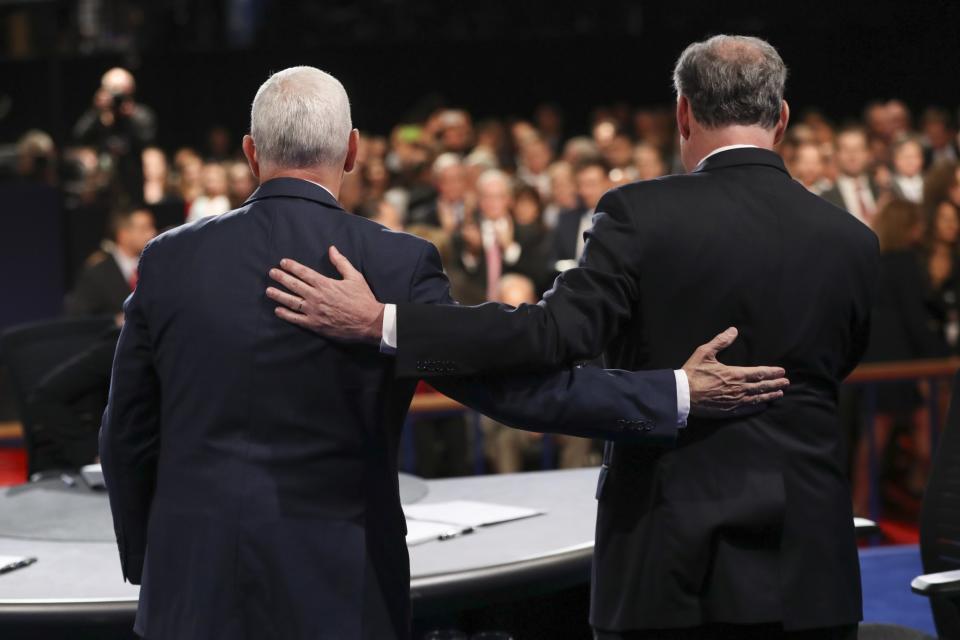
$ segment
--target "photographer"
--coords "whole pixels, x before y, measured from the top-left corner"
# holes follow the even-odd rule
[[[92,107],[81,116],[74,128],[74,138],[80,143],[97,149],[102,164],[112,172],[111,186],[116,195],[135,202],[143,199],[143,174],[141,158],[142,149],[151,143],[155,134],[155,117],[151,109],[134,101],[135,79],[129,71],[119,67],[108,70],[103,76],[100,87],[94,95]]]

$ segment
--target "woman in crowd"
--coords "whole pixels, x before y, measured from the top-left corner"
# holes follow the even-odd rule
[[[870,346],[863,361],[904,361],[945,355],[946,348],[932,323],[926,300],[926,276],[923,269],[920,249],[924,235],[925,224],[921,208],[914,203],[902,200],[893,200],[878,213],[875,223],[881,250],[880,282],[872,317]],[[877,416],[873,425],[865,425],[872,429],[877,459],[881,460],[896,425],[904,425],[911,429],[915,437],[918,460],[910,479],[911,489],[920,489],[929,460],[929,421],[923,396],[916,382],[891,382],[882,384],[877,390]],[[858,446],[854,483],[854,501],[856,512],[863,514],[868,513],[869,479],[869,438],[863,433]]]
[[[522,185],[515,190],[513,214],[514,226],[514,240],[521,248],[520,256],[516,263],[510,270],[525,276],[533,282],[538,296],[551,286],[555,273],[549,264],[551,242],[542,215],[543,208],[540,195],[536,188],[528,185]]]
[[[926,256],[928,278],[932,297],[932,307],[935,317],[939,324],[941,334],[953,354],[960,354],[960,282],[960,262],[958,262],[958,242],[960,242],[960,218],[957,207],[952,201],[945,199],[932,204],[927,237]]]

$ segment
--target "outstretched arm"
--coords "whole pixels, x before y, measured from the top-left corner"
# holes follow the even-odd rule
[[[627,372],[572,367],[568,365],[535,374],[475,378],[458,388],[447,380],[437,384],[452,396],[503,422],[532,428],[587,435],[586,429],[596,429],[600,414],[615,425],[604,438],[621,433],[623,425],[653,419],[656,428],[671,434],[677,425],[678,405],[673,371]],[[736,340],[736,329],[731,329],[696,350],[683,368],[688,386],[690,411],[695,414],[727,414],[747,407],[753,410],[782,396],[782,390],[788,383],[780,367],[729,367],[717,361],[717,354]],[[382,322],[375,312],[368,316],[337,317],[339,306],[327,304],[328,282],[344,282],[353,292],[354,300],[374,298],[363,278],[335,248],[330,249],[330,258],[343,277],[342,281],[330,280],[306,267],[288,260],[283,261],[284,269],[272,269],[271,276],[286,287],[288,292],[272,287],[266,293],[279,304],[275,313],[283,319],[310,329],[333,325],[349,332],[362,331],[364,325]],[[410,299],[430,304],[450,304],[449,284],[442,271],[436,249],[428,245],[422,256],[411,288]],[[665,388],[673,405],[664,410],[662,402]],[[442,372],[444,364],[427,363]],[[542,400],[541,412],[531,411]],[[496,406],[495,398],[504,404]]]

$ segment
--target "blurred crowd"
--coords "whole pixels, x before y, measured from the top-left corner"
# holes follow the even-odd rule
[[[456,299],[469,305],[493,299],[513,304],[537,301],[560,272],[575,265],[583,250],[583,237],[602,193],[615,186],[681,171],[672,105],[636,108],[621,104],[597,107],[588,122],[566,122],[562,106],[544,102],[526,117],[475,118],[467,109],[440,108],[421,121],[399,123],[385,135],[363,132],[357,169],[343,183],[339,199],[346,210],[431,240],[439,249]],[[899,100],[869,103],[858,121],[835,123],[820,111],[800,109],[778,150],[795,181],[860,219],[877,233],[883,255],[883,272],[868,360],[911,360],[960,352],[960,144],[954,112],[938,106],[915,111]],[[138,252],[160,230],[240,207],[257,186],[239,150],[240,133],[213,126],[198,146],[164,150],[154,144],[159,117],[137,100],[135,77],[125,69],[110,69],[93,93],[90,108],[75,125],[72,140],[55,141],[41,131],[28,131],[18,142],[13,179],[55,185],[63,193],[68,267],[73,270],[64,310],[73,314],[117,314],[135,282]],[[490,466],[501,472],[539,465],[543,444],[538,437],[511,431],[485,420],[485,452]],[[425,476],[467,473],[467,437],[442,428],[433,437],[418,439],[418,461]],[[910,383],[894,383],[878,408],[889,429],[899,422],[923,423],[924,389]],[[564,467],[596,463],[596,447],[573,438],[555,440],[556,458]],[[917,470],[923,471],[930,448],[917,444]]]

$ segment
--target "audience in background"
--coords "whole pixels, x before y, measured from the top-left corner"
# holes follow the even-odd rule
[[[141,190],[143,182],[141,153],[143,149],[154,140],[156,129],[156,119],[151,109],[135,100],[136,83],[133,75],[125,69],[117,67],[109,70],[102,76],[101,85],[94,94],[92,105],[80,118],[74,127],[73,134],[77,143],[94,147],[100,156],[100,161],[111,168],[112,189],[117,198],[122,198],[131,204],[142,200]]]
[[[932,293],[934,318],[938,321],[943,338],[955,355],[960,355],[960,259],[958,251],[960,244],[960,217],[957,206],[947,199],[940,201],[933,209],[927,240],[926,254],[927,266],[927,282]]]
[[[922,209],[917,204],[904,200],[893,200],[876,215],[875,228],[879,238],[881,253],[880,281],[871,320],[871,338],[864,361],[905,361],[946,355],[946,345],[933,322],[927,307],[926,280],[920,251],[925,231]],[[877,418],[872,426],[876,455],[881,460],[897,423],[904,423],[914,434],[914,451],[920,455],[914,467],[918,475],[913,476],[914,490],[923,489],[916,481],[924,476],[929,462],[929,420],[923,395],[915,381],[881,383],[877,389],[876,402]],[[869,472],[867,463],[869,452],[868,439],[862,436],[858,446],[854,487],[854,503],[859,514],[868,515]]]
[[[229,182],[226,168],[220,163],[207,163],[202,166],[200,183],[201,187],[201,194],[190,204],[187,221],[192,222],[207,217],[215,216],[225,213],[231,209],[231,205],[229,197]]]
[[[526,468],[540,469],[543,455],[544,435],[536,432],[530,432],[509,428],[483,415],[481,425],[484,436],[484,451],[489,467],[497,473],[512,473],[522,471]],[[538,299],[533,282],[527,277],[517,274],[509,274],[502,277],[497,283],[495,300],[511,306],[535,303]],[[552,435],[558,454],[558,466],[564,469],[591,465],[592,442],[587,439],[563,435]]]
[[[924,183],[922,172],[924,164],[923,147],[919,139],[908,135],[903,135],[892,144],[892,166],[893,172],[890,186],[893,197],[916,203],[922,203]]]
[[[69,315],[117,315],[123,312],[123,303],[137,284],[139,257],[147,243],[157,235],[153,214],[149,210],[140,208],[131,210],[120,210],[113,214],[110,221],[111,240],[105,241],[102,250],[91,255],[73,290],[67,296],[65,307]]]
[[[582,254],[584,245],[584,233],[591,225],[596,206],[602,196],[612,185],[607,167],[601,159],[588,159],[582,161],[575,169],[575,183],[578,200],[577,206],[562,212],[558,216],[553,245],[554,266],[559,272],[574,266]]]
[[[878,210],[879,193],[874,179],[869,172],[871,156],[866,130],[858,127],[846,127],[837,134],[835,142],[835,159],[838,172],[835,184],[832,188],[822,193],[823,197],[830,202],[848,211],[870,227]]]
[[[489,118],[476,122],[468,111],[443,107],[421,117],[403,119],[385,136],[362,134],[357,170],[344,177],[339,199],[346,210],[428,239],[438,247],[455,297],[467,305],[499,299],[512,304],[535,299],[551,286],[556,273],[577,264],[599,197],[612,186],[680,171],[672,107],[631,109],[623,103],[598,107],[586,122],[568,122],[557,104],[541,104],[529,118]],[[915,131],[909,108],[897,99],[873,102],[864,109],[862,121],[838,129],[816,109],[798,113],[779,150],[794,179],[875,229],[883,249],[883,278],[869,357],[874,360],[897,360],[960,351],[960,141],[951,111],[935,106],[922,111]],[[116,68],[105,73],[92,105],[75,126],[73,144],[61,150],[50,136],[34,129],[21,136],[8,172],[16,180],[58,184],[64,196],[68,267],[83,265],[65,305],[70,314],[116,314],[135,282],[137,257],[154,232],[240,207],[257,186],[248,166],[237,154],[237,140],[222,125],[211,126],[199,145],[170,151],[152,145],[156,126],[152,110],[135,101],[135,80],[128,71]],[[430,476],[466,473],[467,427],[461,417],[423,423],[416,428],[418,472]],[[924,389],[901,383],[883,391],[875,437],[882,446],[899,425],[920,434]],[[523,467],[523,456],[539,450],[538,437],[488,426],[487,454],[494,469],[505,470]],[[589,443],[556,440],[563,466],[582,464],[590,455]],[[125,213],[112,217],[110,239],[84,263],[84,258],[96,247],[109,212],[119,206]],[[921,474],[926,464],[925,443],[917,439],[914,471]],[[859,508],[864,509],[863,478],[855,477]]]

